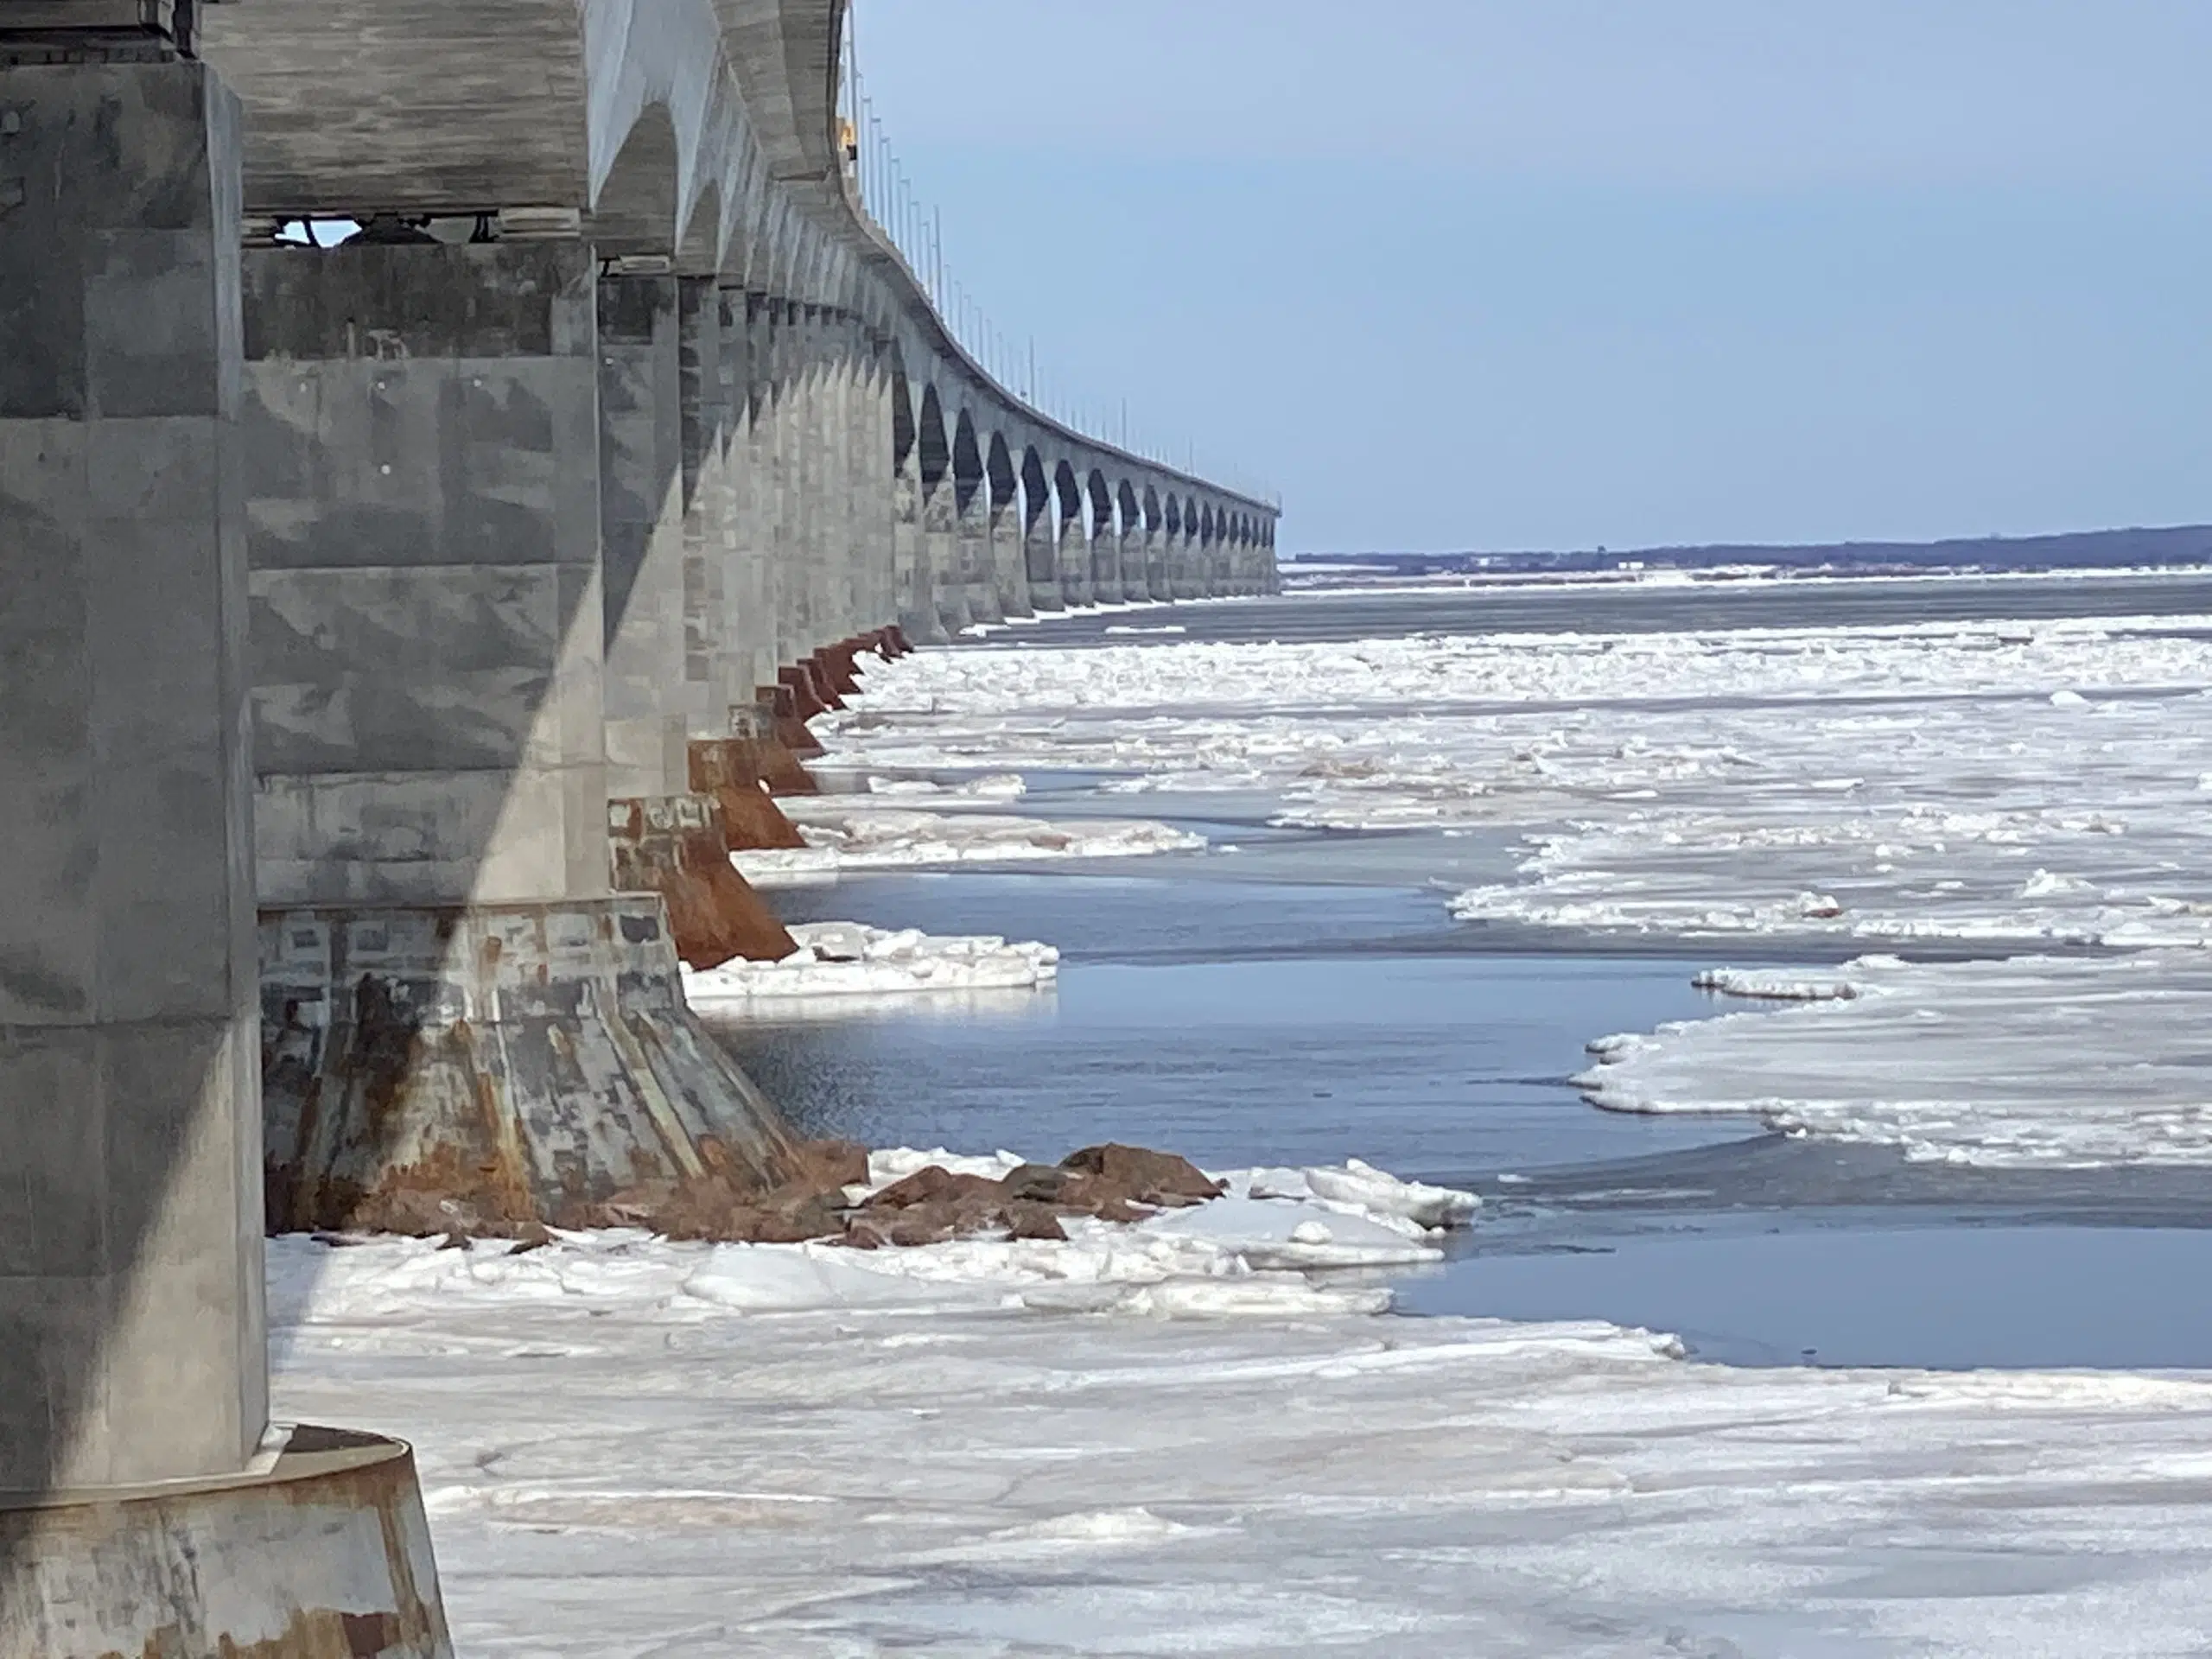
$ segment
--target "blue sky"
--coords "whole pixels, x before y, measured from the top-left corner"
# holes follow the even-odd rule
[[[907,171],[943,211],[947,264],[1010,339],[1029,336],[1060,385],[1272,480],[1285,496],[1291,550],[1624,546],[1695,541],[1910,537],[2212,521],[2212,3],[2173,0],[856,0],[861,68]]]

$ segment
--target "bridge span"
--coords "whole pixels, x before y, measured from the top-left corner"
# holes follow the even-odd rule
[[[533,1219],[731,1160],[772,1172],[782,1131],[684,1007],[675,963],[778,948],[781,931],[734,876],[726,850],[775,828],[760,785],[790,775],[804,716],[847,690],[855,652],[944,640],[970,624],[1094,603],[1270,591],[1276,505],[1103,442],[1032,408],[966,353],[860,197],[837,108],[846,0],[0,0],[0,822],[13,855],[0,893],[0,1489],[29,1494],[238,1477],[267,1428],[260,1246],[264,1223],[435,1225],[441,1204]],[[344,219],[361,233],[323,248],[286,227]],[[6,1573],[31,1572],[28,1535],[0,1526]]]

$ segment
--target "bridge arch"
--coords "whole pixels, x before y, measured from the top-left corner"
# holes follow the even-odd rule
[[[1063,458],[1056,467],[1053,480],[1053,492],[1058,506],[1058,519],[1062,526],[1080,522],[1084,510],[1084,493],[1072,462]]]
[[[607,172],[594,187],[591,200],[590,232],[601,255],[670,255],[677,246],[678,223],[678,159],[675,127],[665,105],[652,105],[641,109]]]
[[[890,371],[890,391],[893,474],[905,473],[918,442],[918,429],[912,388],[902,360],[894,360]]]
[[[942,405],[937,388],[932,384],[924,387],[918,427],[919,475],[925,492],[933,492],[945,477],[951,465],[950,444],[944,423]]]
[[[1025,525],[1033,525],[1046,516],[1052,499],[1052,486],[1039,450],[1033,444],[1025,448],[1019,474],[1022,493]]]
[[[1090,510],[1090,525],[1095,541],[1111,537],[1115,527],[1113,493],[1103,469],[1094,466],[1084,482],[1084,489]]]
[[[724,231],[723,194],[719,182],[709,180],[692,206],[677,237],[674,250],[675,270],[680,274],[696,276],[714,276],[722,269],[727,240]]]
[[[957,508],[966,513],[983,484],[986,474],[984,461],[971,411],[963,406],[958,412],[952,444],[951,461]]]

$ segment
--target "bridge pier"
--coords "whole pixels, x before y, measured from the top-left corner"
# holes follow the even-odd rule
[[[980,476],[955,490],[957,514],[958,556],[963,575],[969,615],[976,623],[999,623],[1005,620],[992,564],[988,494]],[[960,487],[966,489],[965,501],[958,499]]]
[[[898,578],[898,530],[901,512],[895,461],[897,434],[893,401],[896,391],[887,342],[862,322],[855,322],[861,343],[860,393],[853,435],[859,485],[856,503],[859,520],[860,605],[849,632],[865,633],[898,621],[902,611]]]
[[[905,459],[897,465],[893,480],[893,564],[898,598],[896,614],[902,631],[916,644],[943,644],[944,638],[937,609],[923,525],[923,489],[918,447],[910,443]]]
[[[390,1442],[362,1453],[368,1482],[308,1483],[319,1508],[296,1507],[281,1490],[302,1475],[302,1433],[270,1433],[264,1282],[247,550],[241,483],[241,154],[238,105],[210,69],[177,57],[162,31],[68,34],[50,26],[25,34],[0,24],[0,821],[10,854],[0,926],[0,1652],[57,1656],[224,1647],[231,1638],[337,1637],[350,1619],[381,1630],[392,1659],[450,1656],[412,1459]]]
[[[1203,592],[1195,570],[1197,554],[1195,527],[1185,519],[1179,524],[1171,526],[1166,537],[1166,565],[1172,599],[1181,601],[1200,597]]]
[[[617,276],[596,280],[599,518],[603,577],[605,794],[619,800],[683,793],[690,726],[685,702],[692,688],[685,673],[686,586],[691,565],[690,516],[685,510],[687,419],[684,357],[700,347],[696,331],[683,329],[678,279],[671,276]]]
[[[1120,603],[1124,597],[1121,584],[1119,551],[1110,499],[1102,494],[1093,495],[1090,506],[1088,569],[1092,601],[1100,604]]]
[[[991,488],[987,534],[989,559],[1002,619],[1027,618],[1035,614],[1027,572],[1018,499],[1010,487],[994,482]]]
[[[664,801],[689,794],[682,625],[685,540],[677,292],[671,278],[600,283],[590,245],[562,240],[249,251],[246,395],[269,1200],[278,1226],[508,1224],[569,1216],[657,1169],[683,1173],[708,1137],[765,1169],[785,1155],[780,1129],[684,1007],[662,899],[613,892],[607,738],[620,733],[622,799]],[[608,637],[632,699],[608,693]],[[611,594],[601,537],[616,548]]]
[[[1151,600],[1166,601],[1174,597],[1168,575],[1166,532],[1164,524],[1154,517],[1148,517],[1143,532],[1143,556],[1146,594]]]
[[[1069,608],[1093,604],[1095,594],[1090,577],[1090,550],[1083,524],[1083,510],[1079,501],[1071,501],[1061,507],[1058,560],[1064,602]]]
[[[1117,537],[1120,588],[1122,598],[1128,601],[1141,602],[1149,598],[1144,554],[1145,533],[1133,510],[1123,518]]]
[[[1025,486],[1023,548],[1033,614],[1046,614],[1064,611],[1066,603],[1060,578],[1058,550],[1050,499],[1039,485]]]
[[[971,621],[967,601],[967,585],[960,566],[957,508],[953,476],[949,462],[932,481],[928,475],[928,464],[925,459],[921,509],[922,544],[931,609],[929,643],[944,643],[960,633]]]
[[[0,67],[0,174],[16,181],[0,249],[0,737],[10,893],[0,921],[0,1489],[23,1491],[236,1473],[253,1453],[267,1422],[261,1275],[245,556],[238,497],[238,110],[204,67],[175,61]]]

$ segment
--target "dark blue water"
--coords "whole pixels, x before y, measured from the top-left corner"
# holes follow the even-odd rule
[[[1785,1140],[1743,1118],[1626,1117],[1590,1109],[1570,1084],[1591,1038],[1719,1011],[1689,980],[1713,961],[1670,950],[1575,956],[1554,936],[1516,936],[1453,924],[1444,900],[1457,887],[1504,877],[1522,851],[1511,837],[1323,834],[1271,827],[1264,798],[1101,795],[1092,776],[1039,776],[1024,809],[1054,817],[1134,812],[1185,821],[1242,855],[1147,859],[1076,871],[876,876],[777,899],[785,916],[1042,939],[1063,947],[1068,965],[1057,994],[728,1027],[724,1037],[806,1130],[871,1141],[1047,1157],[1108,1137],[1168,1147],[1214,1167],[1363,1158],[1403,1175],[1478,1190],[1485,1209],[1445,1265],[1402,1286],[1405,1313],[1598,1319],[1676,1332],[1700,1355],[1744,1363],[2212,1367],[2212,1171],[2002,1172],[1910,1164],[1886,1149]],[[1177,607],[1187,639],[1344,639],[1419,632],[1794,626],[1949,618],[2158,613],[2212,609],[2212,586],[2200,577],[2086,579],[2030,586],[1975,582],[1349,597]],[[1089,644],[1112,618],[1052,621],[1027,638]]]
[[[938,998],[842,1018],[832,999],[797,1017],[721,1026],[718,1031],[808,1134],[1051,1158],[1109,1137],[1173,1149],[1210,1166],[1367,1160],[1404,1175],[1480,1191],[1486,1208],[1444,1266],[1401,1287],[1402,1311],[1528,1319],[1594,1318],[1676,1332],[1701,1357],[1742,1363],[2212,1366],[2212,1180],[2196,1171],[1992,1172],[1906,1163],[1885,1149],[1786,1140],[1742,1117],[1642,1117],[1594,1110],[1570,1084],[1590,1037],[1737,1008],[1690,986],[1705,958],[1486,952],[1443,917],[1437,894],[1416,890],[1220,882],[1189,876],[963,874],[876,877],[783,898],[786,912],[952,932],[989,931],[1059,940],[1069,957],[1058,991],[970,1001]]]

